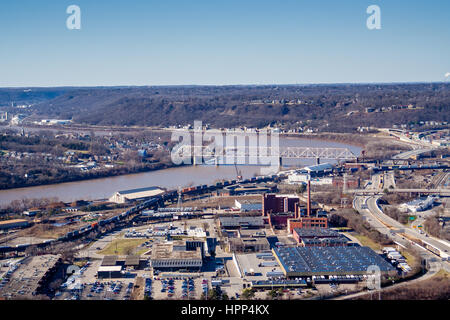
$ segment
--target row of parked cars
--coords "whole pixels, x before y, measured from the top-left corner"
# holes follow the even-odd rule
[[[195,291],[195,286],[194,281],[191,277],[190,279],[184,279],[182,283],[182,298],[188,298],[190,294],[194,293]]]
[[[152,290],[152,282],[151,278],[146,278],[145,281],[145,283],[144,296],[148,298],[151,298]]]
[[[208,281],[207,279],[203,279],[202,282],[202,289],[205,296],[207,296],[208,292]]]
[[[163,279],[161,280],[162,284],[162,287],[161,292],[166,292],[167,290],[168,297],[172,297],[174,294],[175,287],[174,286],[174,280],[172,279],[167,280]]]

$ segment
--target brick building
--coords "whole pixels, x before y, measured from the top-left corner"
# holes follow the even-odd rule
[[[299,203],[300,199],[294,195],[285,195],[267,194],[263,194],[262,197],[262,216],[266,216],[270,213],[295,212],[295,205]]]

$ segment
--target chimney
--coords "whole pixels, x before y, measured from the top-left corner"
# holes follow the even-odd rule
[[[311,204],[310,187],[310,180],[308,180],[307,187],[307,216],[310,217],[311,211]]]

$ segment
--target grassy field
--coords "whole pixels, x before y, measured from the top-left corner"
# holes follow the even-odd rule
[[[375,251],[381,251],[383,247],[383,246],[375,242],[369,238],[363,235],[361,235],[357,233],[352,233],[350,234],[359,240],[362,245],[362,246],[366,246],[369,247]]]
[[[137,247],[146,241],[146,239],[116,239],[111,242],[106,248],[98,252],[99,254],[106,255],[121,255],[134,254]]]

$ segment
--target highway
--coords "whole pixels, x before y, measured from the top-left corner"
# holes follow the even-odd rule
[[[434,194],[438,194],[442,196],[450,196],[450,189],[422,189],[420,188],[408,189],[388,188],[389,192],[398,193],[413,193]],[[348,189],[347,193],[352,193],[361,195],[378,194],[382,194],[384,191],[384,189],[376,188],[369,188],[365,189]]]
[[[381,197],[381,195],[374,195],[372,196],[364,197],[364,203],[367,207],[367,209],[379,222],[392,228],[402,229],[406,235],[411,236],[431,245],[446,253],[450,253],[450,243],[445,240],[435,238],[423,233],[420,233],[418,229],[403,225],[382,212],[377,202]],[[393,172],[388,172],[372,176],[372,185],[368,185],[368,187],[379,186],[381,183],[383,190],[387,188],[391,191],[396,190],[417,190],[415,189],[395,189],[395,178]],[[439,187],[446,179],[438,179],[440,183],[435,186]],[[450,189],[444,189],[449,194],[450,196]],[[419,223],[423,222],[423,218],[419,218]],[[447,178],[447,172],[442,176]],[[421,191],[427,189],[416,189]],[[374,189],[366,188],[370,191]],[[427,190],[433,191],[431,188]],[[358,204],[358,202],[354,202],[354,204]],[[394,189],[390,188],[392,185]],[[436,190],[442,190],[441,188]],[[360,199],[358,196],[356,199]]]
[[[418,246],[413,242],[402,235],[393,230],[387,221],[391,222],[397,227],[401,226],[406,231],[405,227],[399,223],[389,218],[380,211],[376,203],[376,197],[356,196],[353,202],[353,206],[374,229],[387,236],[394,242],[399,245],[405,247],[408,245],[412,245],[419,249],[422,258],[428,260],[428,272],[424,275],[416,279],[392,285],[379,290],[367,291],[363,291],[358,293],[342,296],[332,299],[333,300],[341,300],[352,299],[369,294],[372,294],[375,299],[378,297],[377,293],[383,290],[400,287],[426,280],[434,276],[443,266],[448,272],[450,269],[448,262],[444,264],[433,254],[424,248]],[[388,220],[381,216],[386,216]]]
[[[394,228],[403,230],[406,235],[416,238],[437,248],[446,253],[450,253],[450,243],[447,241],[439,239],[420,233],[417,229],[403,225],[385,214],[382,211],[378,205],[378,200],[383,196],[375,193],[372,195],[360,196],[356,196],[353,204],[355,209],[362,214],[369,213],[379,223],[374,227],[379,227],[381,224],[387,228]],[[382,189],[389,188],[390,191],[395,190],[404,190],[402,189],[393,189],[389,186],[395,186],[395,179],[393,173],[389,172],[390,173],[377,174],[372,176],[372,184],[366,186],[366,191],[373,192],[373,188]],[[367,208],[360,212],[361,207]],[[450,194],[450,190],[446,188],[446,191]],[[407,190],[417,190],[415,189],[404,189]],[[428,190],[426,189],[416,189],[419,190]]]
[[[447,241],[439,239],[429,236],[425,234],[421,234],[415,229],[406,226],[393,219],[382,212],[377,203],[377,200],[381,197],[377,196],[372,197],[367,197],[367,203],[368,209],[372,214],[376,218],[383,223],[391,227],[403,230],[406,235],[411,236],[418,239],[422,241],[430,244],[442,251],[446,252],[446,253],[450,252],[450,243]]]

